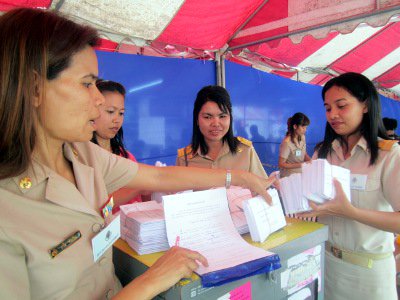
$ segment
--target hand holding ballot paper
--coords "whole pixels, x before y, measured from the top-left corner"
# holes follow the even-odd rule
[[[269,189],[268,191],[272,198],[272,205],[268,205],[262,197],[260,196],[245,200],[243,203],[244,212],[247,220],[250,232],[251,237],[254,242],[264,242],[271,233],[276,231],[282,228],[286,225],[286,220],[284,216],[281,204],[279,198],[278,193],[276,189]]]
[[[333,184],[336,191],[335,197],[329,201],[319,205],[312,202],[310,202],[310,206],[313,211],[300,214],[304,217],[310,217],[326,215],[333,215],[345,217],[353,215],[354,206],[351,204],[350,199],[344,189],[340,181],[336,179],[333,179]]]
[[[221,284],[248,276],[271,271],[280,267],[279,257],[275,254],[249,244],[240,236],[234,226],[229,211],[225,188],[204,191],[164,196],[163,200],[167,234],[169,245],[174,246],[179,236],[179,245],[200,253],[207,258],[209,266],[200,265],[195,272],[201,277],[203,286],[212,286]]]
[[[345,199],[349,204],[350,198],[350,170],[330,164],[324,159],[317,159],[308,164],[302,164],[302,174],[294,174],[288,177],[282,178],[280,182],[282,200],[284,205],[286,214],[302,212],[319,209],[322,207],[330,207],[335,199],[339,197]],[[310,216],[321,215],[314,212],[307,214],[301,214],[304,216]],[[319,206],[314,203],[319,203]]]

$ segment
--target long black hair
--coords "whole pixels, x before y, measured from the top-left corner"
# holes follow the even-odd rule
[[[287,129],[286,136],[290,136],[291,141],[294,143],[294,139],[295,133],[294,125],[299,126],[308,126],[310,123],[310,121],[308,117],[304,114],[300,112],[296,112],[292,117],[288,118],[287,123]],[[302,137],[298,137],[298,141],[300,141]]]
[[[209,101],[214,102],[218,105],[219,109],[230,116],[230,122],[229,129],[225,136],[222,138],[223,143],[227,142],[231,153],[237,153],[237,149],[240,142],[233,134],[232,124],[233,122],[232,109],[232,105],[230,100],[230,96],[226,89],[220,86],[211,85],[202,88],[198,93],[194,104],[193,113],[193,124],[192,139],[191,143],[192,147],[192,154],[196,153],[200,147],[202,154],[207,154],[209,149],[203,135],[200,130],[198,123],[198,117],[201,109],[205,103]]]
[[[37,141],[37,126],[39,117],[33,103],[38,86],[44,89],[44,80],[52,80],[58,77],[61,72],[69,67],[74,55],[89,46],[97,46],[99,39],[96,29],[80,25],[54,12],[25,8],[19,8],[8,12],[0,17],[0,126],[2,130],[0,137],[0,179],[17,176],[26,170],[32,162],[32,153]]]
[[[125,98],[126,91],[124,87],[120,83],[112,81],[100,79],[96,81],[96,85],[100,92],[103,93],[107,91],[110,92],[115,92],[121,94]],[[128,158],[128,153],[124,146],[123,139],[123,131],[122,126],[115,136],[110,140],[111,152],[117,155],[122,155],[123,157]],[[91,141],[96,144],[98,144],[96,133],[97,132],[93,132],[93,136]]]
[[[322,90],[322,97],[325,101],[325,95],[328,90],[334,86],[343,88],[359,101],[366,104],[368,110],[363,116],[360,128],[360,132],[366,141],[371,154],[370,165],[373,165],[376,161],[378,157],[378,137],[386,139],[387,138],[381,117],[381,108],[379,96],[373,84],[368,78],[361,74],[350,72],[341,75],[335,78],[330,79],[325,85]],[[328,154],[332,152],[332,142],[336,139],[338,139],[342,145],[348,146],[346,141],[334,131],[328,122],[326,124],[324,140],[320,145],[318,149],[318,158],[326,158]]]

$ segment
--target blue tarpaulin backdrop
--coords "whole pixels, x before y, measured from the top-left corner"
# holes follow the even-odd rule
[[[125,105],[124,138],[126,146],[141,163],[153,164],[158,160],[169,165],[175,165],[176,150],[190,143],[192,128],[192,113],[194,100],[199,89],[206,85],[216,84],[215,62],[184,59],[172,59],[104,52],[97,52],[99,60],[99,76],[104,79],[117,81],[123,84],[127,91]],[[300,83],[243,66],[226,62],[226,87],[230,93],[233,106],[234,128],[235,134],[252,140],[255,148],[268,173],[277,169],[279,145],[286,132],[286,120],[296,112],[303,112],[310,118],[311,122],[306,134],[309,155],[312,155],[313,148],[323,137],[326,120],[321,97],[321,87]],[[400,102],[381,96],[383,116],[400,119]]]

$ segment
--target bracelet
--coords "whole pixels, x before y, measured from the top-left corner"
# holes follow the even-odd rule
[[[231,170],[228,169],[226,172],[226,176],[225,187],[227,189],[229,189],[231,185],[231,178],[232,180]]]

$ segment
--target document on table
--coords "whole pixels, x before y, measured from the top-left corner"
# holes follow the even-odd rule
[[[275,254],[249,244],[241,237],[235,228],[230,215],[227,199],[226,188],[196,192],[164,196],[163,201],[168,242],[171,247],[179,240],[179,246],[200,252],[203,255],[208,259],[209,267],[200,266],[196,271],[199,275],[207,273],[230,268],[252,261],[270,257],[274,263],[279,262],[279,257]],[[275,265],[271,270],[278,268],[281,265]],[[267,260],[264,265],[270,263]]]
[[[154,201],[149,201],[147,202],[139,202],[121,206],[120,208],[121,224],[121,238],[127,242],[138,254],[146,254],[168,250],[169,248],[166,235],[164,214],[162,205]]]

